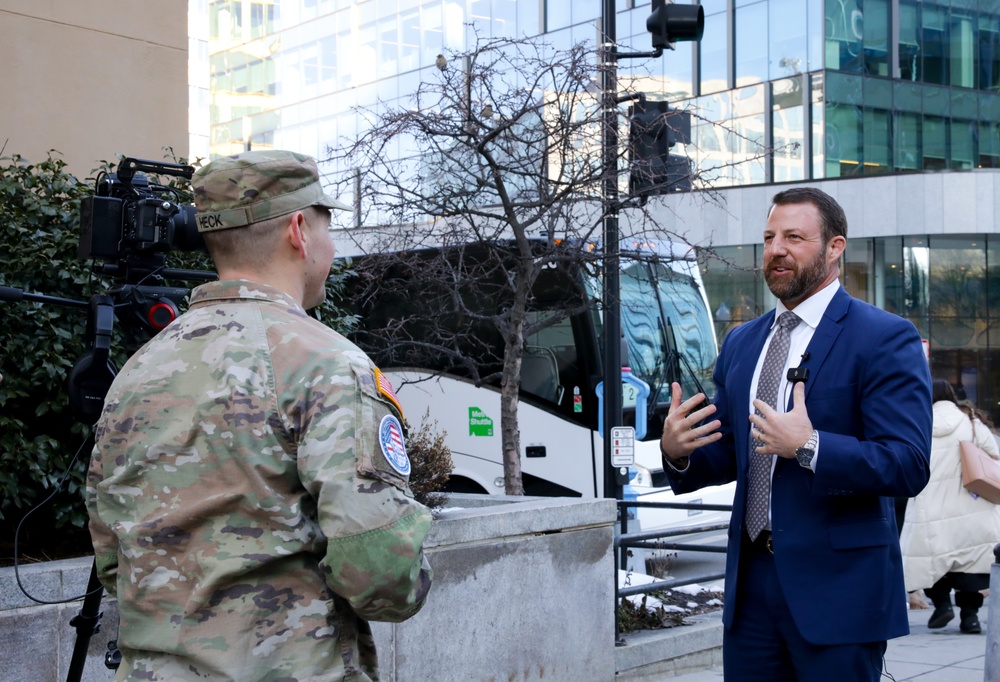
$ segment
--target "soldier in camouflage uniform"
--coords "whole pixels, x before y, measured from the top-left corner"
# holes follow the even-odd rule
[[[264,151],[217,159],[197,172],[193,180],[199,225],[221,279],[194,289],[189,309],[130,359],[109,390],[88,475],[87,503],[99,577],[121,609],[119,680],[329,681],[378,679],[376,655],[367,620],[402,621],[421,609],[432,580],[421,548],[432,517],[411,495],[400,408],[388,383],[361,350],[304,312],[322,301],[335,249],[328,231],[331,209],[347,208],[323,193],[314,159],[289,152]]]

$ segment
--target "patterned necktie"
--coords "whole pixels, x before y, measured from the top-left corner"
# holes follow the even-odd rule
[[[800,318],[790,311],[786,311],[778,318],[778,326],[767,350],[758,381],[756,398],[767,403],[776,410],[778,388],[789,351],[791,331],[799,324]],[[760,455],[754,450],[762,444],[754,438],[751,438],[749,458],[749,487],[746,517],[746,526],[749,537],[754,541],[767,524],[770,491],[772,455]],[[756,415],[761,413],[755,409]]]

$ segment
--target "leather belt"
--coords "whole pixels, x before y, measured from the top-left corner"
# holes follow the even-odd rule
[[[756,539],[750,542],[754,548],[765,551],[771,555],[774,555],[773,536],[771,530],[762,530]]]

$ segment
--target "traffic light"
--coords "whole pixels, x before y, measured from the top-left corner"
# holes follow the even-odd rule
[[[690,113],[671,109],[666,101],[639,100],[632,108],[630,116],[629,146],[631,155],[630,174],[630,195],[639,197],[676,191],[691,190],[691,166],[688,158],[681,155],[670,154],[669,150],[678,142],[689,144],[691,136]]]
[[[669,3],[665,0],[651,0],[651,14],[647,19],[646,26],[651,35],[653,48],[673,49],[673,43],[683,41],[699,41],[703,35],[704,27],[704,9],[699,5],[680,5]]]

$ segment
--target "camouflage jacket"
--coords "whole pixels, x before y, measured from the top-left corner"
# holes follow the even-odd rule
[[[378,679],[374,646],[367,620],[401,621],[420,610],[432,579],[421,548],[432,516],[412,498],[398,410],[367,355],[340,335],[311,318],[290,297],[273,288],[242,280],[208,283],[193,290],[190,308],[131,358],[111,386],[97,431],[87,484],[87,505],[99,577],[119,603],[122,664],[116,679],[166,680],[313,681]]]

